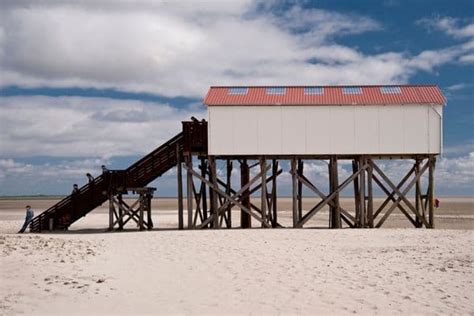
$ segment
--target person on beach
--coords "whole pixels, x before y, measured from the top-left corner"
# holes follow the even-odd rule
[[[76,184],[74,184],[73,187],[72,194],[78,193],[79,191],[78,185]]]
[[[88,179],[89,183],[94,182],[94,177],[89,173],[86,174],[86,175]]]
[[[103,166],[102,164],[101,168],[103,173],[107,173],[109,171],[104,164]]]
[[[30,205],[27,205],[26,208],[26,216],[25,221],[22,228],[21,229],[18,233],[24,233],[26,229],[32,220],[34,216],[34,214],[33,210],[32,210]]]

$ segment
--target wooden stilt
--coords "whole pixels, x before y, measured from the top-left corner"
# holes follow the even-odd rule
[[[421,178],[420,178],[416,181],[415,192],[415,206],[416,210],[422,214],[422,217],[425,217],[424,211],[420,207],[422,203],[421,198]],[[415,163],[415,174],[418,175],[420,171],[420,160],[416,158]],[[415,227],[419,228],[422,227],[422,222],[419,218],[415,218]]]
[[[184,226],[184,216],[183,197],[183,193],[182,172],[182,157],[180,153],[179,147],[177,145],[176,149],[177,161],[177,171],[178,201],[178,228],[183,230]]]
[[[139,210],[139,229],[142,230],[144,229],[144,212],[146,209],[146,203],[144,194],[140,194],[139,201],[140,199],[139,205],[140,203]]]
[[[372,159],[369,158],[367,161],[369,166],[367,170],[367,223],[368,227],[373,228],[374,226],[374,220],[373,199],[373,164]]]
[[[354,187],[355,210],[355,226],[359,228],[360,218],[360,200],[359,183],[360,177],[355,177],[353,181]],[[352,162],[353,175],[357,173],[359,169],[358,161],[354,159]]]
[[[341,216],[340,211],[339,194],[336,194],[333,199],[332,203],[330,206],[330,228],[341,228]],[[330,194],[336,191],[339,185],[338,182],[337,158],[336,156],[331,156],[329,164],[329,170]]]
[[[359,185],[359,193],[360,213],[360,220],[359,227],[364,228],[366,225],[366,214],[365,193],[365,170],[360,173],[359,178],[360,176]],[[360,156],[359,161],[359,166],[361,166],[365,164],[365,158]]]
[[[435,228],[434,219],[434,198],[435,200],[434,191],[434,172],[436,160],[436,156],[431,156],[429,159],[429,173],[428,178],[429,176],[428,193],[428,209],[429,215],[429,228]]]
[[[267,169],[265,156],[260,159],[261,180],[262,185],[261,188],[261,202],[262,222],[262,227],[265,227],[264,223],[267,223],[267,195],[266,174],[266,169]]]
[[[147,225],[148,230],[152,230],[154,226],[152,218],[151,206],[152,194],[148,193],[147,194],[147,219],[148,227]]]
[[[243,187],[247,184],[248,184],[250,176],[250,172],[248,164],[246,159],[243,159],[240,166],[241,168],[241,187]],[[251,226],[251,218],[248,213],[243,210],[241,210],[241,228],[250,228]],[[249,191],[245,190],[242,195],[241,203],[245,206],[245,207],[250,208],[250,200]]]
[[[203,220],[206,220],[208,217],[207,197],[207,189],[206,185],[203,184],[202,190],[201,193],[201,198],[202,208]],[[201,160],[201,173],[202,177],[206,177],[207,163],[206,158],[202,157]]]
[[[188,169],[187,170],[187,211],[188,225],[188,229],[192,229],[193,227],[193,181],[192,174],[189,170],[193,168],[192,157],[191,155],[187,155],[185,159],[186,165]]]
[[[217,205],[218,201],[218,197],[215,191],[212,195],[211,201],[211,209],[213,210],[212,214],[213,220],[213,228],[218,229],[219,227],[219,215],[217,211],[218,207]],[[211,182],[214,186],[218,187],[217,180],[217,173],[215,157],[211,156],[209,156],[209,165],[211,177]]]
[[[114,206],[114,198],[112,193],[109,193],[109,230],[112,231],[114,226],[114,215],[115,211]]]
[[[122,208],[119,208],[118,211],[118,217],[119,230],[123,230],[123,212]],[[119,194],[117,198],[118,198],[119,203],[123,203],[123,199],[122,194]]]
[[[298,200],[298,221],[302,218],[303,214],[302,199],[303,199],[302,194],[302,186],[303,184],[299,181],[297,181],[298,190],[297,194]],[[298,175],[302,176],[301,175],[303,174],[304,162],[300,159],[298,159],[297,168]]]
[[[298,221],[299,223],[298,214],[298,192],[297,181],[298,183],[297,176],[297,162],[295,158],[291,159],[291,164],[292,184],[293,193],[292,198],[292,202],[293,222],[293,228],[294,228],[298,227]]]
[[[231,177],[232,173],[233,165],[231,160],[227,159],[226,162],[226,193],[230,195],[231,193]],[[227,210],[227,220],[226,225],[227,223],[227,228],[231,228],[232,226],[232,208],[230,205]]]
[[[278,167],[278,163],[276,159],[272,159],[272,178],[273,176],[272,183],[272,210],[273,214],[272,218],[273,222],[272,223],[272,227],[277,227],[278,220],[277,217],[277,181]]]

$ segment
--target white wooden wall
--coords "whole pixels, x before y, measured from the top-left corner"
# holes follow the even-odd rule
[[[441,152],[442,140],[442,105],[383,105],[379,106],[367,105],[349,105],[345,106],[209,106],[209,155],[258,155],[285,154],[289,155],[348,154],[437,154]]]

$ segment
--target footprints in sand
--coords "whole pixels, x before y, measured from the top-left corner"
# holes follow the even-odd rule
[[[41,289],[45,292],[50,293],[59,293],[65,290],[69,290],[76,291],[81,293],[92,292],[98,294],[103,290],[114,290],[114,288],[111,288],[105,284],[106,282],[106,278],[95,275],[87,277],[82,277],[75,275],[72,277],[61,275],[49,275],[43,279],[41,283],[33,283],[37,288]]]

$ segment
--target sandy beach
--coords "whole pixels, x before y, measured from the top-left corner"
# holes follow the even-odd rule
[[[473,198],[443,198],[441,208],[437,210],[436,230],[408,228],[402,215],[393,215],[382,229],[274,229],[183,231],[171,229],[176,223],[176,199],[157,199],[153,201],[155,226],[163,230],[139,232],[133,226],[123,233],[106,233],[107,217],[105,205],[74,224],[68,232],[15,235],[22,222],[25,202],[31,204],[37,213],[55,202],[50,200],[0,200],[0,244],[1,258],[0,314],[5,315],[55,315],[74,314],[78,315],[195,314],[302,314],[306,315],[323,314],[474,314],[474,294],[472,258],[473,248]],[[312,224],[317,228],[327,226],[327,215],[323,212]],[[290,222],[290,213],[281,211],[282,223]],[[280,208],[285,209],[287,201],[281,201]],[[232,216],[238,220],[237,210]]]

